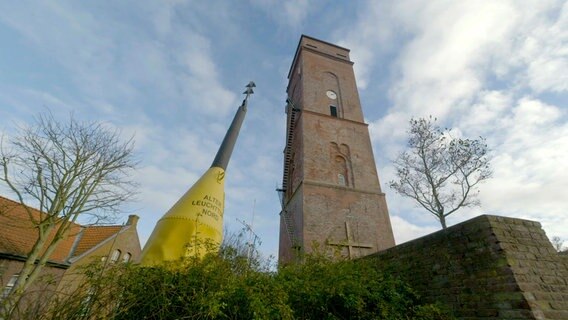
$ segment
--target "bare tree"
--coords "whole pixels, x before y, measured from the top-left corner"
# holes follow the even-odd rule
[[[477,185],[481,182],[491,177],[492,173],[489,165],[488,148],[483,138],[475,139],[465,139],[452,137],[448,129],[443,130],[435,123],[437,119],[429,118],[410,119],[408,150],[401,152],[394,162],[397,179],[389,182],[389,186],[400,194],[415,200],[417,204],[431,213],[440,221],[442,228],[446,229],[446,217],[463,207],[470,207],[479,205]]]
[[[0,179],[15,195],[26,211],[29,219],[37,231],[37,239],[29,253],[11,293],[2,303],[1,309],[8,315],[28,287],[34,282],[59,243],[69,235],[70,228],[79,216],[90,215],[97,221],[114,216],[118,212],[120,205],[132,195],[135,185],[129,177],[137,162],[133,158],[133,140],[121,142],[118,131],[106,129],[100,122],[82,123],[71,117],[69,122],[64,124],[56,121],[50,113],[37,116],[33,125],[20,129],[17,136],[9,140],[7,147],[0,145],[0,165],[3,170]],[[30,207],[38,208],[42,214],[35,213]]]
[[[564,251],[564,242],[561,238],[557,236],[553,236],[551,239],[551,242],[556,251],[560,252]]]

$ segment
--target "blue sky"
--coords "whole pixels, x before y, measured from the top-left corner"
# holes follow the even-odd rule
[[[483,213],[539,220],[548,234],[568,240],[568,169],[568,5],[566,1],[422,1],[410,0],[388,1],[173,1],[5,1],[0,4],[0,130],[9,138],[16,126],[28,123],[31,117],[49,108],[57,118],[65,120],[71,111],[79,119],[102,121],[121,130],[125,138],[134,134],[140,167],[133,178],[141,184],[138,197],[128,205],[128,212],[140,215],[139,232],[144,242],[158,220],[209,166],[240,101],[245,84],[252,79],[258,85],[227,172],[225,226],[234,231],[242,226],[236,219],[249,222],[262,240],[261,252],[277,255],[279,202],[275,189],[281,182],[285,124],[286,76],[301,33],[350,48],[366,121],[369,125],[382,187],[386,193],[396,240],[400,243],[439,229],[438,221],[386,187],[394,172],[390,162],[403,147],[409,118],[432,115],[460,136],[485,136],[492,149],[494,178],[481,186],[481,207],[461,211],[448,218],[450,225]]]

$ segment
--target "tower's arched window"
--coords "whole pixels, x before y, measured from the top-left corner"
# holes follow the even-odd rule
[[[127,263],[131,260],[131,254],[128,252],[124,254],[122,260],[122,262]]]
[[[342,173],[338,173],[338,184],[344,186],[346,186],[346,181],[345,177]]]
[[[336,177],[336,183],[339,185],[343,186],[347,186],[348,184],[348,176],[347,163],[345,158],[341,156],[337,155],[334,160],[333,169],[335,173]]]
[[[339,144],[335,142],[330,142],[330,165],[331,181],[335,184],[347,187],[354,187],[355,183],[352,175],[351,160],[349,146],[343,143]]]

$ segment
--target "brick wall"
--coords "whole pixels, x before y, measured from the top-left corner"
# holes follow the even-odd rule
[[[451,308],[455,316],[461,319],[568,319],[568,260],[555,251],[538,222],[493,216],[484,215],[429,235],[394,247],[371,256],[376,259],[378,267],[385,271],[396,275],[406,280],[429,302],[439,301]]]
[[[19,304],[12,316],[13,319],[26,318],[25,314],[41,310],[45,307],[52,296],[57,286],[57,282],[62,276],[66,270],[65,265],[46,265],[42,270],[38,279],[28,289],[19,302]],[[0,258],[0,294],[2,293],[6,285],[12,276],[19,273],[23,266],[24,262],[12,259],[6,259]],[[0,301],[3,299],[0,295]]]
[[[104,263],[102,260],[103,256],[107,263],[111,263],[110,260],[115,250],[120,250],[120,255],[116,264],[123,261],[125,254],[131,254],[129,262],[138,262],[141,253],[141,249],[136,224],[138,217],[136,217],[134,222],[131,226],[129,217],[129,223],[114,237],[107,239],[83,254],[83,255],[70,259],[71,265],[63,276],[58,285],[57,292],[66,294],[74,292],[84,279],[84,268],[88,265],[94,262]]]

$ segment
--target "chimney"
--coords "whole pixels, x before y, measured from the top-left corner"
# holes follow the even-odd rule
[[[129,225],[136,226],[139,219],[139,216],[135,215],[129,215],[127,220],[126,225]]]

